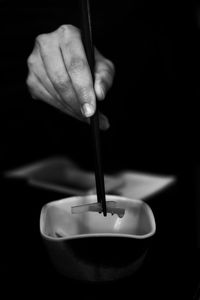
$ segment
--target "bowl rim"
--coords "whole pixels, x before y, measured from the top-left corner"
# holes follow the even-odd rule
[[[82,199],[83,197],[87,197],[87,199],[92,199],[97,197],[95,193],[91,195],[79,196],[73,196],[67,197],[57,200],[52,201],[47,203],[42,207],[40,215],[40,219],[39,223],[40,231],[41,236],[46,240],[52,241],[55,242],[59,242],[69,240],[84,238],[105,237],[109,237],[113,238],[115,237],[126,238],[130,238],[134,239],[143,240],[151,237],[155,234],[156,230],[156,224],[154,215],[152,210],[150,206],[145,202],[139,199],[135,199],[117,195],[106,195],[106,197],[110,201],[111,201],[117,198],[118,200],[135,202],[136,203],[142,204],[148,212],[148,213],[150,220],[152,229],[149,233],[142,235],[138,235],[122,233],[98,233],[78,234],[65,237],[52,237],[44,233],[44,222],[46,216],[47,210],[48,207],[57,205],[62,204],[66,202],[72,201],[75,199],[78,201]]]

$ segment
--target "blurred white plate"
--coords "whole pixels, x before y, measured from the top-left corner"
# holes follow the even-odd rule
[[[31,185],[66,194],[67,195],[83,195],[95,193],[95,178],[93,173],[82,169],[72,161],[70,159],[63,157],[54,157],[41,161],[32,163],[28,165],[20,167],[14,170],[9,171],[5,174],[7,178],[12,178],[25,179]],[[168,187],[175,182],[176,178],[173,176],[166,176],[136,172],[129,170],[124,170],[112,175],[105,174],[105,189],[107,194],[115,194],[130,198],[141,199],[145,199],[154,194],[159,192]]]

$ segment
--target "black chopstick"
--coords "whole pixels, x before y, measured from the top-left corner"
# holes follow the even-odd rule
[[[98,106],[96,102],[96,110],[94,115],[90,119],[91,128],[94,151],[94,157],[95,177],[96,183],[97,199],[100,204],[101,202],[103,214],[105,217],[107,214],[106,203],[104,178],[101,157],[101,147],[100,142],[99,125],[98,110]],[[91,23],[90,11],[89,0],[80,0],[81,20],[81,31],[82,39],[86,55],[91,72],[94,83],[94,67],[95,63],[94,58],[94,50],[92,38]]]

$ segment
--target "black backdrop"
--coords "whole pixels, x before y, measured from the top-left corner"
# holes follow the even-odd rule
[[[124,168],[164,174],[174,174],[178,176],[178,183],[170,196],[177,200],[175,210],[181,207],[182,215],[172,214],[172,219],[177,228],[181,230],[187,214],[187,223],[186,230],[190,240],[181,248],[177,247],[177,252],[185,247],[189,258],[197,247],[197,201],[199,158],[199,111],[198,107],[199,31],[196,24],[196,3],[191,1],[184,4],[173,1],[163,1],[159,4],[146,1],[126,1],[122,3],[118,1],[91,1],[94,43],[103,54],[114,62],[116,67],[116,76],[114,84],[105,101],[101,106],[102,111],[109,116],[111,127],[108,132],[102,134],[104,168],[107,173]],[[35,36],[53,31],[63,24],[73,24],[79,27],[78,1],[52,1],[1,1],[0,15],[1,29],[0,35],[1,41],[0,54],[1,80],[1,171],[53,155],[62,154],[69,156],[86,168],[93,169],[93,163],[91,157],[90,132],[88,126],[61,113],[40,101],[32,100],[27,90],[25,82],[27,71],[26,61],[33,48]],[[13,195],[10,189],[10,183],[2,181],[8,203]],[[154,204],[164,219],[168,221],[168,216],[164,212],[168,210],[160,204]],[[15,205],[14,221],[18,223],[23,211]],[[46,199],[59,196],[45,194]],[[184,244],[184,234],[182,233],[180,242]],[[17,184],[14,184],[17,192],[21,191]],[[41,206],[38,204],[36,216]],[[12,221],[8,228],[13,227]],[[5,203],[5,210],[9,209]],[[4,227],[7,221],[5,216]]]
[[[102,110],[110,117],[111,129],[101,137],[104,143],[105,165],[110,170],[119,165],[152,171],[157,171],[172,173],[176,171],[189,160],[198,159],[197,141],[198,119],[198,111],[195,91],[198,85],[198,44],[199,34],[195,21],[194,4],[182,4],[168,1],[158,4],[141,1],[135,2],[127,1],[122,5],[113,1],[92,1],[92,8],[94,39],[95,44],[101,52],[115,63],[116,69],[116,78],[112,89],[108,95],[107,100],[102,106]],[[2,161],[5,168],[32,159],[57,153],[72,155],[83,163],[90,164],[87,154],[90,148],[88,140],[88,127],[67,117],[44,104],[39,101],[33,101],[27,91],[25,81],[27,74],[27,68],[26,61],[33,48],[35,37],[40,34],[50,32],[56,29],[62,24],[70,23],[79,26],[78,8],[78,1],[31,1],[25,2],[3,1],[1,7],[1,99],[3,124],[2,129],[2,149],[4,157]],[[82,152],[74,150],[83,144]]]

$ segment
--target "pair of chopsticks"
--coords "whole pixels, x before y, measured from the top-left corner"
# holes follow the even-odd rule
[[[98,108],[96,103],[96,110],[94,115],[90,119],[92,133],[92,137],[94,150],[94,157],[95,177],[96,183],[97,199],[99,203],[100,203],[102,207],[103,215],[106,216],[107,212],[105,194],[105,190],[104,177],[102,168],[101,155],[101,147],[100,142],[99,127]],[[94,50],[92,38],[91,23],[89,0],[80,0],[81,20],[81,31],[82,39],[86,55],[91,72],[94,83],[94,68],[95,64],[94,55]]]

